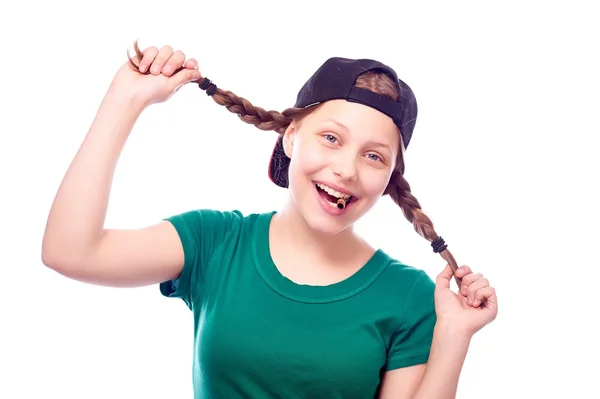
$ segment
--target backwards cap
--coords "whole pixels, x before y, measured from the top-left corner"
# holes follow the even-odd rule
[[[335,57],[327,60],[309,79],[300,90],[297,96],[295,108],[308,108],[330,100],[341,99],[362,104],[378,110],[391,118],[399,129],[405,149],[407,148],[413,132],[417,116],[417,103],[413,92],[407,84],[398,78],[393,69],[377,61],[368,59],[352,59]],[[380,95],[369,90],[360,88],[354,86],[357,78],[362,74],[369,71],[383,72],[399,85],[399,101],[395,102],[387,96]],[[284,188],[288,188],[288,171],[290,160],[284,152],[281,134],[277,140],[269,164],[269,178],[277,185]]]

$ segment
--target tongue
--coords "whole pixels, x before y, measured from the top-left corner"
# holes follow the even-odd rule
[[[327,193],[321,189],[317,187],[319,194],[322,198],[330,202],[335,204],[337,202],[338,198],[331,195]]]

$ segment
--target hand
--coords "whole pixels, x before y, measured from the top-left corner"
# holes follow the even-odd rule
[[[160,49],[153,46],[143,51],[138,50],[137,41],[134,45],[137,56],[132,57],[133,63],[128,60],[119,70],[113,80],[110,90],[117,91],[120,95],[124,95],[141,102],[143,106],[166,101],[180,88],[187,83],[201,80],[198,63],[194,58],[186,60],[185,54],[181,51],[176,51],[170,46],[165,46]]]
[[[495,319],[498,311],[495,289],[490,285],[488,280],[479,273],[473,273],[468,266],[461,266],[455,273],[448,264],[445,269],[437,276],[435,292],[435,304],[438,321],[447,323],[458,328],[463,332],[471,336]],[[463,281],[457,294],[450,290],[450,281],[455,276]]]

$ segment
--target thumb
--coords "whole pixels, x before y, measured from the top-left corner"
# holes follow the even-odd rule
[[[449,289],[450,287],[450,281],[454,275],[454,272],[450,264],[447,264],[443,271],[437,276],[436,281],[436,286],[434,290],[439,291],[443,289]]]
[[[187,83],[193,82],[201,79],[201,75],[199,71],[195,69],[189,69],[185,68],[178,72],[170,78],[170,84],[172,89],[175,90],[179,88],[183,85]]]

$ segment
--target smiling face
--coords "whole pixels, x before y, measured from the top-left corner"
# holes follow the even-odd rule
[[[323,104],[316,110],[305,117],[298,123],[292,123],[285,133],[284,140],[284,148],[287,156],[291,158],[289,169],[289,190],[293,201],[300,214],[312,229],[328,234],[334,234],[350,226],[372,208],[385,191],[396,164],[400,143],[400,138],[397,127],[388,116],[368,106],[343,100],[331,100]],[[346,198],[351,195],[348,205],[343,210],[334,205],[338,197]]]

